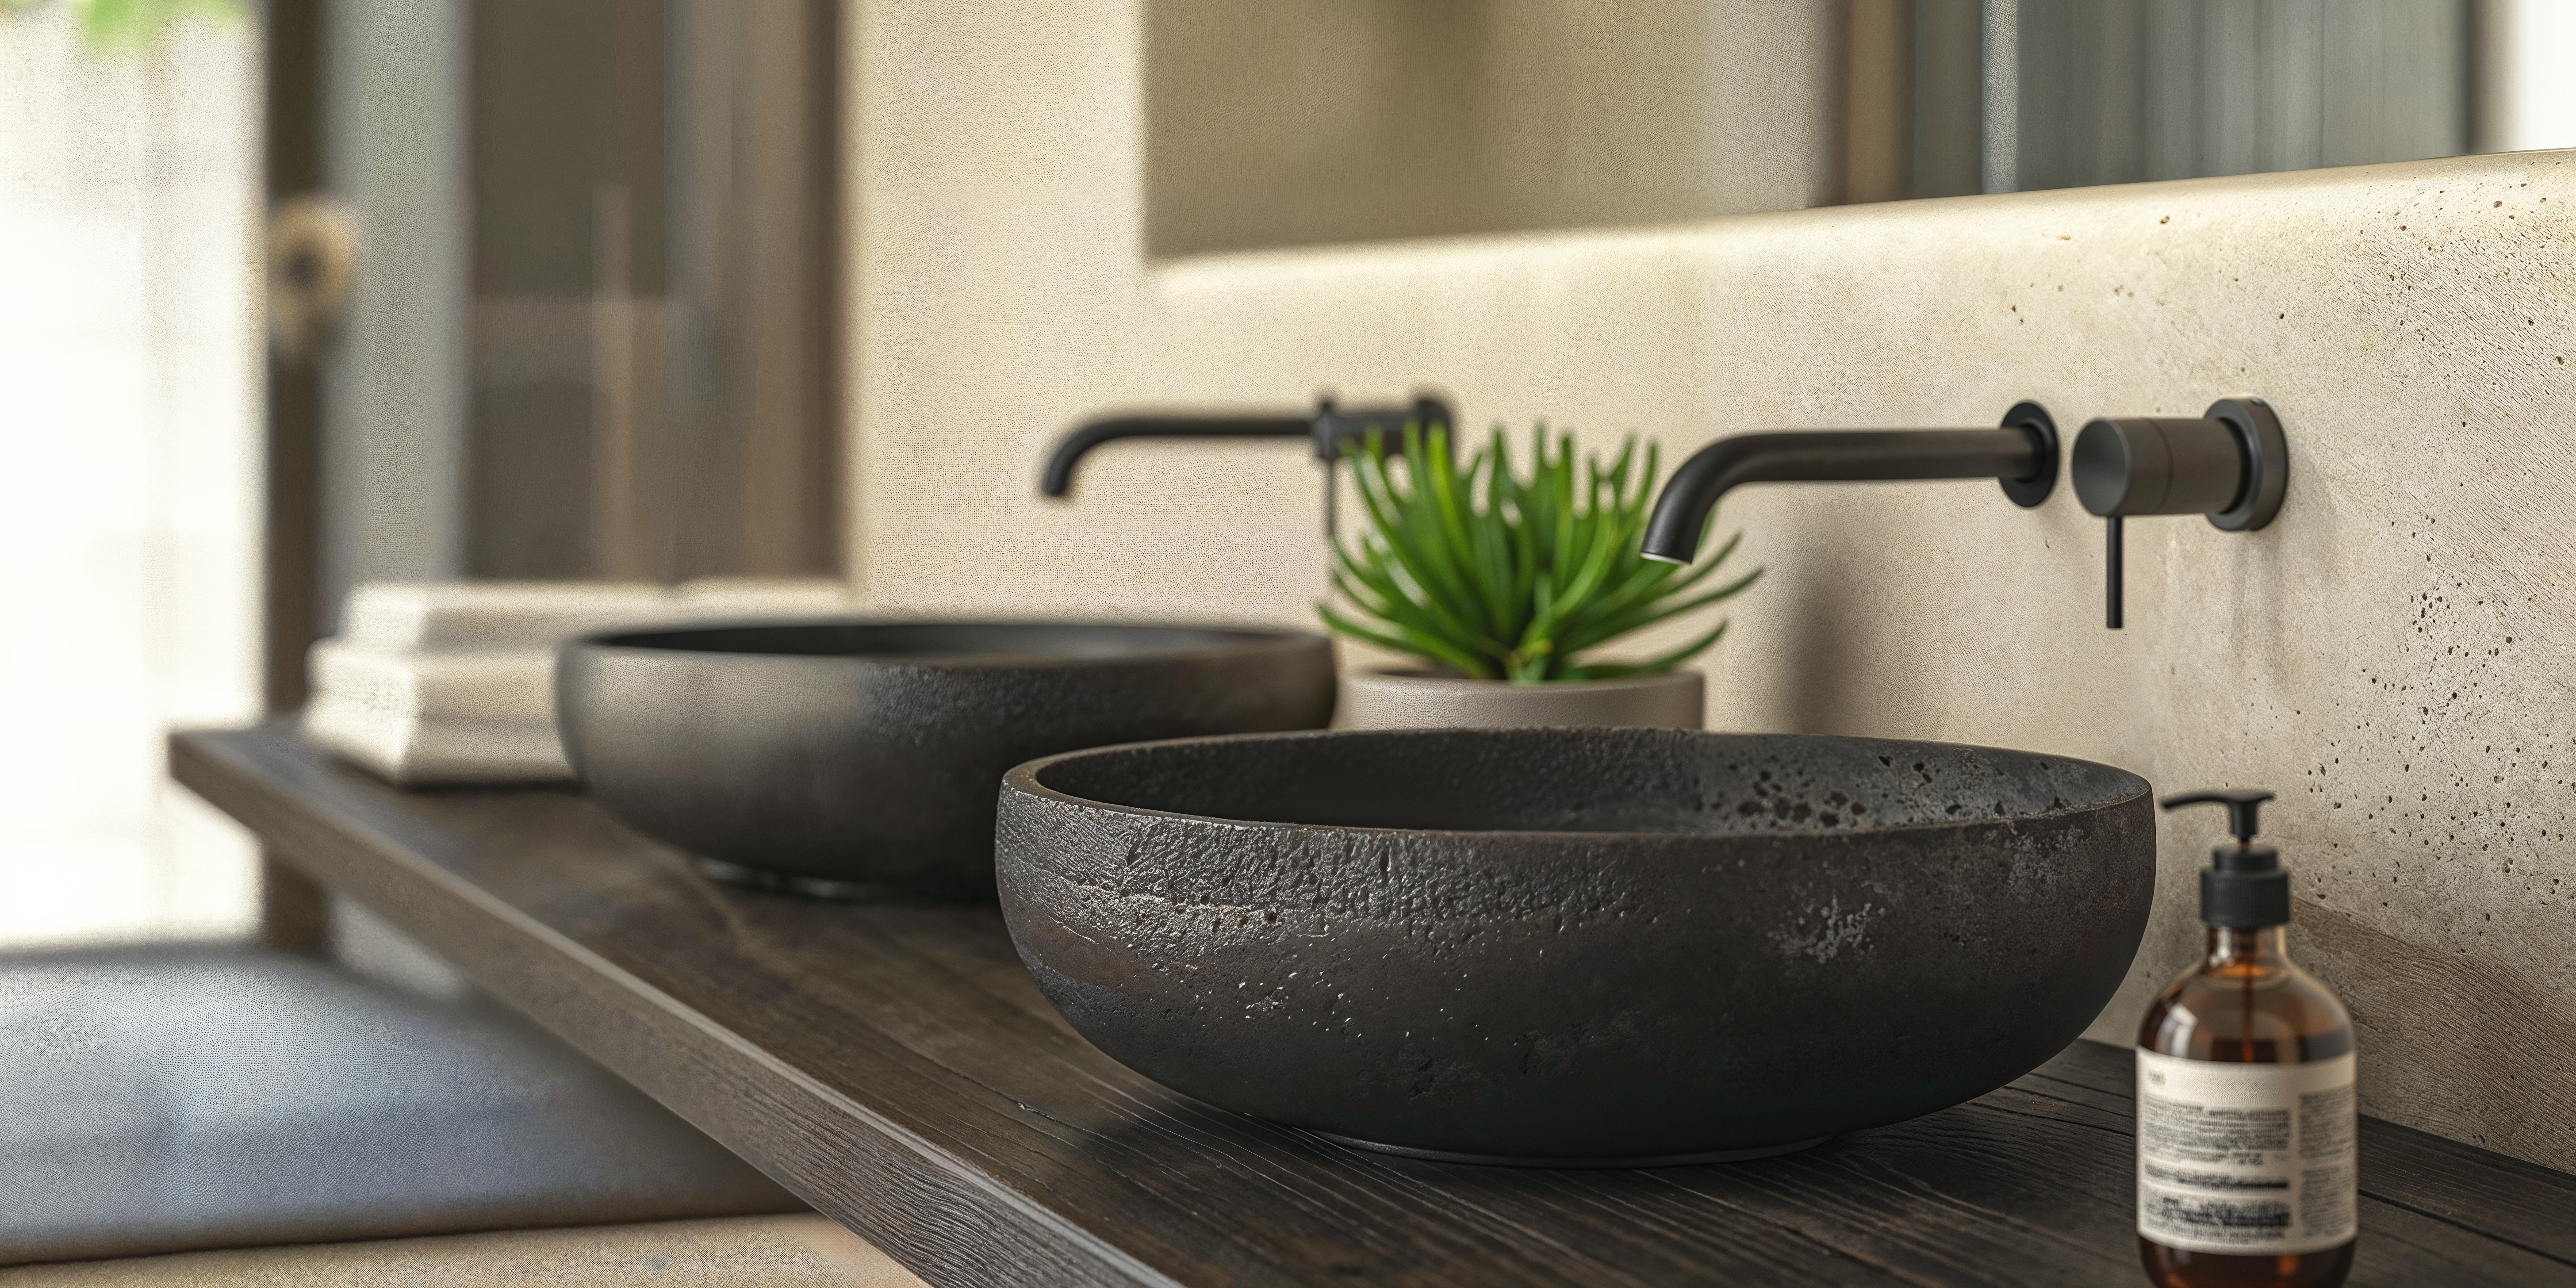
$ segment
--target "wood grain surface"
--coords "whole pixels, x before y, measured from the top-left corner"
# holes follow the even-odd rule
[[[826,904],[717,886],[566,790],[402,793],[270,728],[173,736],[172,773],[319,880],[364,902],[452,960],[482,987],[620,1073],[934,1284],[1440,1285],[1893,1284],[2036,1285],[2142,1283],[2133,1244],[2130,1055],[2083,1042],[2006,1088],[1949,1110],[1759,1163],[1632,1171],[1540,1171],[1433,1164],[1362,1153],[1205,1106],[1134,1075],[1072,1033],[1033,987],[992,908]],[[2576,1178],[2365,1118],[2361,1245],[2353,1285],[2576,1284]]]

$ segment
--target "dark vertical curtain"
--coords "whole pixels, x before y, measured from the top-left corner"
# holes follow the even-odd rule
[[[1981,58],[1987,95],[1982,143],[1985,190],[2008,191],[2335,166],[2455,155],[2470,149],[2470,0],[1986,0]]]

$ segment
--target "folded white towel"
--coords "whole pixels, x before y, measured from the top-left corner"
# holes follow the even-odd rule
[[[318,642],[311,651],[309,672],[314,692],[366,705],[389,714],[429,719],[552,724],[556,648],[547,647],[421,652],[336,640]]]
[[[573,777],[552,718],[539,722],[419,718],[325,693],[309,702],[302,716],[303,734],[400,785],[559,782]]]
[[[504,582],[482,583],[371,583],[354,589],[344,609],[342,636],[316,644],[307,659],[314,695],[302,722],[307,736],[404,785],[559,781],[571,777],[554,721],[554,671],[557,649],[572,636],[613,627],[701,621],[818,617],[850,613],[853,606],[846,586],[829,580],[707,579],[674,589],[640,584]]]
[[[341,640],[382,650],[456,650],[538,646],[550,649],[576,634],[621,625],[680,617],[673,592],[661,586],[598,583],[466,582],[462,583],[368,583],[352,589],[343,614]]]
[[[845,584],[817,579],[709,578],[672,588],[636,583],[513,582],[367,583],[352,590],[343,614],[341,640],[383,649],[444,650],[555,646],[576,635],[612,627],[670,621],[779,616],[817,616],[851,612],[854,606]]]
[[[856,605],[847,586],[840,582],[815,579],[707,578],[681,584],[674,593],[683,616],[703,620],[827,616],[853,613]]]

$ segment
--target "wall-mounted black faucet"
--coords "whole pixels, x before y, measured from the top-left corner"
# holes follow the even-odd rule
[[[1303,438],[1311,441],[1314,455],[1324,468],[1324,526],[1327,537],[1334,535],[1336,494],[1333,467],[1344,455],[1361,449],[1369,434],[1376,431],[1387,454],[1400,456],[1406,424],[1456,426],[1454,410],[1441,397],[1419,394],[1411,404],[1342,409],[1331,396],[1321,396],[1310,414],[1190,415],[1164,412],[1117,414],[1089,420],[1061,438],[1045,463],[1039,490],[1050,499],[1069,495],[1074,468],[1086,453],[1107,442],[1129,438]]]
[[[2107,625],[2116,630],[2124,626],[2123,521],[2124,516],[2204,513],[2212,525],[2227,531],[2257,531],[2278,515],[2289,475],[2286,439],[2276,414],[2260,398],[2222,399],[2209,407],[2202,418],[2107,418],[2091,420],[2078,435],[2070,460],[2073,489],[2087,512],[2106,519]]]
[[[2029,509],[2049,496],[2058,473],[2058,436],[2051,416],[2035,401],[2014,405],[1996,429],[1837,430],[1751,433],[1721,439],[1702,448],[1679,467],[1666,484],[1648,521],[1642,552],[1647,558],[1683,565],[1693,560],[1710,512],[1722,494],[1739,484],[1759,482],[1900,480],[1995,478],[2013,503]]]

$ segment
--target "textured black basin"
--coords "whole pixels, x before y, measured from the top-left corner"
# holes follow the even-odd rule
[[[1020,952],[1048,997],[1096,1046],[1148,1076],[1210,1103],[1383,1149],[1470,1161],[1616,1166],[1760,1156],[1978,1097],[2039,1065],[2080,1034],[2121,983],[2144,931],[2156,867],[2148,783],[2120,769],[2066,758],[1946,744],[1635,728],[1345,732],[1206,739],[1071,753],[1020,766],[1004,778],[997,853],[1003,911]]]
[[[1102,744],[1219,733],[1318,728],[1329,720],[1335,689],[1329,644],[1315,635],[1125,625],[873,622],[833,620],[607,632],[568,644],[558,662],[558,714],[568,757],[599,803],[623,822],[695,856],[713,874],[828,895],[905,893],[944,898],[991,898],[995,786],[1009,767],[1036,756]]]

